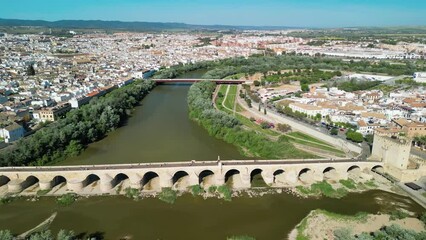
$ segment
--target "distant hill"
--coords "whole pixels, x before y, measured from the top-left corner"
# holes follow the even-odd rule
[[[60,28],[95,29],[125,30],[134,31],[144,31],[179,30],[255,30],[278,30],[291,29],[291,27],[267,26],[245,26],[211,25],[194,25],[182,23],[142,22],[135,22],[113,21],[91,20],[65,20],[55,21],[33,20],[3,19],[0,18],[0,26],[30,26],[37,27]]]

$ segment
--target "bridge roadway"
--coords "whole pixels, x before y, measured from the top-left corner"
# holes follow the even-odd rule
[[[222,79],[150,79],[153,81],[157,83],[193,83],[203,81],[210,81],[214,82],[218,84],[242,84],[246,82],[244,80],[240,80]]]
[[[67,190],[79,193],[95,179],[100,182],[100,189],[102,193],[112,193],[115,186],[125,179],[129,179],[130,187],[144,190],[147,185],[157,184],[156,190],[165,187],[174,187],[177,182],[183,182],[188,186],[199,184],[203,186],[215,185],[217,186],[225,184],[228,180],[237,178],[241,188],[249,188],[254,175],[260,174],[265,182],[271,186],[292,186],[330,179],[334,180],[347,179],[352,172],[361,175],[366,175],[375,169],[384,167],[381,161],[359,161],[354,159],[340,158],[341,159],[271,160],[244,160],[216,161],[201,161],[154,163],[122,164],[100,165],[58,166],[32,167],[6,167],[0,168],[0,189],[6,189],[10,193],[18,193],[31,186],[38,184],[39,190],[49,190],[61,183],[66,183]]]

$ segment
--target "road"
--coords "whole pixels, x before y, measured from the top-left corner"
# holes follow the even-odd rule
[[[279,113],[269,107],[265,116],[261,110],[261,112],[257,111],[259,104],[252,101],[252,108],[249,108],[245,102],[241,98],[237,97],[236,98],[239,104],[246,110],[262,119],[275,123],[282,123],[290,125],[292,129],[315,137],[340,148],[347,152],[348,150],[359,154],[362,152],[362,148],[359,146],[337,137],[334,137],[328,134],[328,131],[324,131],[318,130],[314,127],[310,125],[296,120]]]

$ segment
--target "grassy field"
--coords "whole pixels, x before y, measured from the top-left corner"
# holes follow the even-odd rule
[[[227,108],[232,109],[234,109],[235,100],[237,92],[237,86],[235,85],[230,85],[229,87],[229,91],[226,97],[224,104]]]
[[[330,147],[334,147],[333,146],[316,138],[310,136],[306,134],[304,134],[300,132],[294,132],[287,134],[289,135],[298,138],[313,142],[317,143],[318,144],[326,145]]]
[[[344,156],[344,152],[339,150],[335,148],[331,145],[308,135],[298,132],[293,132],[288,134],[289,135],[300,139],[289,138],[287,139],[291,142],[311,147],[316,148],[336,154],[340,156]],[[233,108],[237,97],[237,86],[233,85],[229,85],[228,95],[226,96],[228,85],[221,85],[219,89],[219,93],[216,101],[216,105],[219,110],[232,114],[235,112],[228,110]],[[269,129],[262,129],[261,126],[251,121],[247,118],[239,114],[235,114],[235,117],[246,127],[262,133],[268,136],[273,138],[278,137],[283,134],[276,131]],[[236,112],[240,112],[244,110],[238,103],[236,107]],[[225,107],[222,106],[225,105]]]

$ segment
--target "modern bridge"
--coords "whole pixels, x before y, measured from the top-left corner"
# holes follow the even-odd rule
[[[231,178],[240,182],[239,188],[249,188],[255,175],[260,174],[267,185],[278,187],[282,187],[309,184],[317,181],[346,179],[355,176],[365,179],[371,172],[383,168],[382,162],[374,161],[360,161],[342,158],[338,159],[277,160],[203,161],[156,163],[124,164],[67,166],[21,167],[6,167],[0,168],[0,188],[3,192],[18,193],[32,186],[38,185],[40,190],[49,190],[60,184],[66,186],[66,190],[79,193],[87,186],[97,180],[101,193],[113,193],[113,189],[123,180],[128,179],[129,187],[146,190],[146,186],[155,180],[158,190],[164,187],[175,187],[177,182],[185,182],[185,187],[199,184],[204,187],[214,185],[218,186],[224,184]]]
[[[153,81],[157,83],[193,83],[203,81],[211,81],[216,83],[217,84],[242,84],[246,82],[243,80],[239,80],[221,79],[150,79]]]

